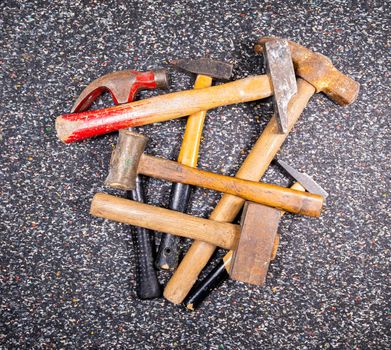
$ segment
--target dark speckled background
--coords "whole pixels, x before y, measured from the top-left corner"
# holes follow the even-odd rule
[[[103,348],[152,349],[384,349],[390,347],[390,266],[390,123],[390,3],[386,1],[315,1],[309,3],[258,1],[1,1],[1,16],[1,338],[1,349]],[[285,215],[280,228],[282,239],[277,259],[271,266],[266,286],[262,288],[229,281],[211,296],[196,313],[190,313],[163,300],[140,301],[135,298],[134,260],[128,226],[90,217],[88,212],[91,198],[98,191],[112,192],[103,187],[111,151],[117,136],[113,134],[66,146],[57,140],[54,128],[55,117],[70,110],[74,100],[90,81],[110,71],[132,68],[143,70],[161,67],[167,59],[207,56],[235,63],[234,79],[264,72],[262,58],[253,55],[252,44],[260,35],[277,35],[289,38],[329,56],[337,67],[361,83],[361,90],[357,103],[346,108],[339,107],[322,95],[315,96],[280,152],[280,157],[313,176],[330,194],[321,219]],[[200,156],[200,167],[233,175],[270,117],[272,106],[269,100],[216,109],[208,114]],[[185,119],[139,128],[152,139],[147,152],[173,159],[177,156]],[[206,218],[221,195],[198,188],[193,194],[189,213]],[[170,184],[152,179],[146,188],[149,203],[167,205]],[[194,77],[172,71],[172,91],[192,88]],[[273,166],[264,177],[264,181],[287,185],[291,182]],[[111,100],[107,97],[94,107],[108,106]],[[161,274],[162,283],[168,279],[169,274]],[[156,94],[148,91],[141,98]]]

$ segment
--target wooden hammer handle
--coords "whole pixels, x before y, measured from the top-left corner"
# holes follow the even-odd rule
[[[208,243],[199,241],[195,241],[192,245],[165,288],[164,293],[165,298],[176,304],[181,303],[190,290],[192,286],[196,281],[199,274],[206,265],[211,257],[216,247]],[[288,134],[280,134],[275,116],[273,116],[239,170],[236,177],[259,181],[285,140]],[[288,131],[292,129],[311,97],[315,92],[315,88],[304,80],[298,78],[298,92],[292,99],[289,104],[288,111]],[[222,222],[230,222],[234,220],[244,203],[244,199],[230,195],[224,195],[212,213],[210,219]]]
[[[143,154],[139,163],[138,172],[147,176],[159,178],[174,182],[178,182],[202,187],[234,195],[246,200],[270,206],[293,213],[311,216],[319,216],[323,205],[323,197],[315,194],[305,193],[274,185],[245,180],[234,177],[226,176],[185,166],[176,162]]]
[[[214,245],[227,249],[232,249],[236,247],[240,233],[240,226],[227,223],[221,223],[206,219],[196,217],[167,209],[156,207],[142,203],[102,193],[97,193],[93,199],[91,205],[90,213],[95,216],[127,224],[143,227],[148,229],[172,234],[193,239],[204,240]]]
[[[269,78],[265,75],[249,77],[228,83],[203,89],[189,90],[162,95],[134,102],[113,107],[74,114],[67,114],[60,116],[56,119],[56,128],[59,139],[66,143],[70,143],[125,128],[155,123],[186,116],[191,114],[221,106],[262,99],[272,95],[272,86]]]

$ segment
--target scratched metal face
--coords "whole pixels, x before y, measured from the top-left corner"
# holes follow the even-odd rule
[[[265,57],[267,74],[268,74],[272,82],[274,91],[273,100],[274,109],[280,129],[280,132],[284,133],[288,132],[288,104],[290,100],[297,92],[297,88],[294,69],[291,57],[289,46],[287,40],[278,39],[272,40],[265,43]]]

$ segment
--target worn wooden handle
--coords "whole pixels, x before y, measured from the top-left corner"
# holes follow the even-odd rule
[[[323,205],[323,197],[319,195],[309,193],[305,193],[280,186],[256,182],[222,175],[185,166],[176,162],[143,154],[140,159],[138,171],[140,174],[163,179],[173,182],[178,182],[202,187],[230,194],[252,202],[263,204],[294,213],[311,216],[319,216]]]
[[[127,224],[143,227],[148,229],[172,234],[193,239],[204,240],[214,245],[227,249],[232,249],[236,247],[240,233],[240,226],[227,223],[221,223],[214,221],[200,218],[167,209],[157,207],[139,202],[129,200],[102,193],[98,193],[94,197],[91,204],[90,214],[107,219]]]
[[[176,304],[181,303],[197,279],[198,275],[206,265],[213,253],[216,247],[210,244],[196,240],[192,245],[166,286],[164,292],[165,298]],[[240,178],[257,181],[261,178],[288,135],[279,133],[278,123],[274,115],[273,116],[239,170],[236,176]],[[310,98],[315,92],[315,88],[304,80],[298,78],[298,92],[292,99],[289,104],[288,111],[288,130],[291,130],[307,104]],[[212,213],[210,219],[222,222],[229,222],[234,220],[244,203],[244,200],[238,197],[230,195],[224,195]]]
[[[186,116],[191,114],[221,106],[262,99],[272,95],[272,86],[268,77],[263,75],[246,78],[224,84],[203,89],[189,90],[162,95],[134,102],[113,107],[74,114],[67,114],[60,116],[56,119],[56,128],[59,139],[66,143],[78,141],[95,136],[112,132],[120,129],[159,122]]]

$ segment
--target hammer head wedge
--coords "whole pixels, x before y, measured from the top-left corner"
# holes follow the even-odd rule
[[[141,89],[149,89],[160,88],[164,89],[168,88],[168,81],[167,72],[162,69],[145,72],[140,72],[133,70],[126,70],[109,73],[91,82],[81,93],[74,104],[71,110],[72,113],[82,112],[88,109],[95,100],[106,91],[112,95],[113,100],[116,105],[131,102],[133,101],[137,92]]]
[[[200,58],[198,59],[180,59],[168,62],[171,64],[183,70],[199,75],[205,75],[211,77],[216,80],[229,80],[232,74],[233,65],[225,62],[214,60],[207,58]]]
[[[293,65],[289,46],[287,41],[282,39],[277,39],[273,40],[267,41],[264,44],[264,55],[266,63],[266,70],[273,84],[273,100],[274,110],[279,126],[280,132],[284,133],[288,133],[288,104],[291,99],[297,92],[297,87],[294,68]]]
[[[136,185],[137,172],[140,159],[143,153],[148,140],[146,136],[124,129],[119,130],[119,136],[116,148],[114,149],[111,157],[109,174],[105,181],[105,185],[114,188],[124,190],[133,190]]]

